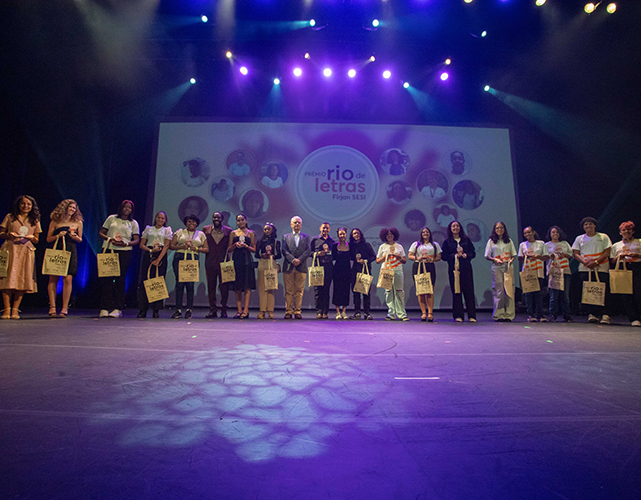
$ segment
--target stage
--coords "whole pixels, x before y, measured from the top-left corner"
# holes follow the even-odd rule
[[[383,321],[383,312],[377,312],[375,321],[317,321],[309,310],[301,321],[135,319],[135,311],[128,310],[123,319],[96,319],[96,311],[75,311],[66,319],[49,320],[45,311],[23,314],[24,320],[0,320],[2,463],[0,481],[1,498],[39,499],[320,498],[378,499],[403,498],[440,499],[636,499],[641,497],[641,329],[584,323],[527,324],[522,315],[513,323],[494,323],[485,312],[477,324],[453,322],[449,313],[438,313],[434,324],[413,320],[407,323]],[[206,310],[195,311],[201,319]]]

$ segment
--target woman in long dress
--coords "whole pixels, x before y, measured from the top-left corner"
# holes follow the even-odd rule
[[[229,288],[235,291],[237,306],[237,313],[234,319],[244,319],[248,317],[249,313],[249,303],[251,295],[251,290],[256,290],[256,281],[255,277],[253,255],[256,245],[254,232],[248,229],[247,224],[247,217],[241,213],[236,217],[237,229],[230,234],[230,244],[227,251],[232,253],[236,278]],[[242,302],[244,295],[244,309]]]
[[[7,261],[7,276],[0,279],[0,288],[2,292],[4,309],[1,319],[20,319],[19,309],[24,293],[37,293],[37,285],[35,277],[35,249],[34,244],[38,243],[41,230],[39,209],[35,199],[26,194],[15,199],[10,213],[6,215],[0,227],[0,238],[5,240],[1,249],[3,254],[1,257]]]
[[[49,318],[66,318],[72,290],[72,281],[78,270],[78,261],[77,244],[82,242],[83,226],[83,218],[76,201],[72,199],[66,199],[59,203],[50,216],[51,222],[48,229],[47,240],[50,248],[62,249],[62,245],[56,241],[63,237],[66,251],[70,252],[70,260],[67,275],[63,277],[62,304],[60,315],[56,314],[56,299],[59,276],[50,275],[48,284]]]
[[[410,247],[408,254],[408,259],[414,261],[412,271],[413,277],[417,274],[424,268],[430,275],[432,286],[435,287],[435,267],[434,262],[441,261],[441,249],[438,243],[433,241],[432,234],[429,228],[423,227],[421,230],[419,240],[415,241]],[[433,322],[434,294],[418,294],[418,300],[422,313],[421,320],[426,321]]]
[[[347,241],[347,228],[342,227],[337,230],[338,241],[333,244],[332,251],[332,259],[334,263],[333,278],[333,294],[332,301],[336,308],[336,319],[348,319],[346,311],[349,304],[350,287],[351,277],[351,255],[349,243]]]
[[[256,319],[274,319],[275,295],[275,290],[265,290],[265,271],[269,269],[278,269],[280,265],[276,262],[282,258],[281,245],[278,239],[276,226],[268,222],[264,226],[262,239],[257,242],[255,256],[258,260],[258,286],[260,311]]]

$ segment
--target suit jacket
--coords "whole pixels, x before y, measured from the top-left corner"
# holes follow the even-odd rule
[[[303,233],[299,233],[300,237],[299,244],[297,247],[293,233],[288,233],[283,236],[281,249],[284,257],[283,268],[283,273],[290,273],[294,268],[292,261],[297,257],[301,262],[296,268],[296,270],[302,273],[307,273],[307,260],[311,254],[310,236]]]

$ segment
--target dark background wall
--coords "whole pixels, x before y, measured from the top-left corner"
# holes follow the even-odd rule
[[[85,216],[87,243],[81,249],[81,259],[88,263],[75,281],[78,306],[92,307],[96,305],[94,257],[101,221],[125,198],[136,201],[135,217],[143,227],[153,216],[145,212],[156,122],[159,116],[208,117],[236,120],[266,120],[470,125],[497,124],[511,127],[521,222],[544,232],[552,223],[563,226],[571,238],[579,234],[578,220],[589,214],[600,219],[601,229],[617,240],[619,222],[630,219],[641,225],[639,114],[641,110],[638,82],[641,71],[639,26],[641,2],[620,2],[618,13],[608,15],[603,4],[590,17],[583,12],[583,1],[535,7],[533,2],[423,2],[412,0],[391,5],[367,1],[315,2],[308,12],[302,2],[244,2],[227,13],[223,7],[234,2],[41,0],[25,1],[5,0],[0,7],[0,206],[6,214],[15,196],[26,192],[39,200],[45,231],[49,213],[62,198],[76,198]],[[341,72],[375,54],[377,62],[365,66],[351,85],[329,84],[313,74],[329,62]],[[295,62],[305,67],[306,79],[296,84],[289,75]],[[281,102],[270,99],[274,76],[283,78]],[[315,18],[319,29],[291,29],[291,22]],[[399,83],[406,79],[424,97],[419,105]],[[438,77],[446,57],[453,59],[448,82],[440,83]],[[246,63],[252,73],[244,80],[236,71],[239,63]],[[28,298],[27,305],[46,304],[45,293]],[[376,30],[369,29],[371,19],[380,18],[386,25]],[[379,73],[388,66],[395,76],[388,83]],[[237,57],[233,67],[223,54],[230,48]],[[486,83],[498,90],[495,96],[481,90]],[[199,81],[195,86],[184,85],[193,75]],[[205,12],[211,20],[205,24],[197,19]],[[509,228],[517,240],[521,228]]]

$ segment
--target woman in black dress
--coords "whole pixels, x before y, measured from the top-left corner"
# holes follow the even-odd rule
[[[461,323],[464,317],[463,298],[464,297],[467,310],[468,316],[470,322],[476,322],[476,314],[473,275],[471,261],[475,256],[474,246],[472,242],[466,235],[459,221],[451,221],[447,228],[447,239],[443,242],[442,251],[442,259],[448,262],[448,274],[453,300],[452,312],[454,320]],[[460,276],[460,293],[455,293],[455,282],[454,273],[457,257],[459,266]]]
[[[278,269],[279,264],[276,262],[282,258],[281,248],[281,244],[278,238],[276,227],[271,222],[266,222],[263,229],[263,235],[256,245],[255,258],[259,259],[258,264],[258,286],[260,311],[256,319],[274,319],[275,295],[275,290],[265,290],[265,271],[269,269]]]
[[[366,242],[365,238],[362,232],[359,228],[355,228],[351,231],[349,242],[351,257],[353,264],[350,284],[352,291],[355,284],[357,274],[363,272],[364,264],[367,263],[368,270],[371,275],[372,271],[372,263],[376,261],[376,255],[370,243]],[[370,313],[370,305],[371,299],[369,294],[362,294],[357,292],[353,292],[354,304],[354,315],[349,319],[361,319],[361,298],[363,299],[364,311],[363,319],[369,320],[373,319]]]
[[[336,319],[348,319],[346,312],[349,302],[349,295],[351,279],[351,256],[350,247],[347,241],[347,228],[342,227],[337,230],[338,241],[332,246],[332,259],[334,263],[333,282],[333,297],[332,301],[336,308]]]
[[[237,229],[230,234],[230,242],[227,252],[233,252],[232,257],[234,264],[236,278],[234,282],[230,284],[230,288],[235,291],[237,306],[237,313],[234,319],[245,319],[249,315],[248,311],[251,291],[256,289],[253,254],[256,250],[255,233],[247,228],[247,217],[241,213],[236,217]],[[242,304],[243,294],[245,298],[244,309]]]
[[[83,225],[83,218],[75,200],[67,199],[59,203],[50,216],[51,220],[47,235],[48,248],[53,248],[59,237],[64,238],[65,248],[71,255],[67,275],[63,277],[62,306],[59,316],[56,312],[56,299],[59,276],[50,275],[48,285],[49,307],[49,318],[63,318],[67,316],[72,287],[72,281],[78,270],[78,257],[76,245],[82,241]],[[61,241],[56,248],[62,250]]]

